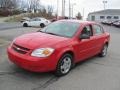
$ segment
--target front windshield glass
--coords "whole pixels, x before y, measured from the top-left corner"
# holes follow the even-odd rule
[[[53,23],[44,28],[45,29],[39,30],[42,32],[55,35],[60,36],[67,37],[71,37],[75,34],[78,29],[80,24],[79,23],[65,22],[56,22],[54,23]]]

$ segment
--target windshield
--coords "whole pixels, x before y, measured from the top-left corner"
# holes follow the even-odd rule
[[[78,23],[74,23],[70,22],[72,23],[68,22],[57,22],[53,23],[44,28],[45,29],[39,30],[42,32],[54,35],[66,37],[73,37],[73,36],[76,32],[78,29],[80,24]]]

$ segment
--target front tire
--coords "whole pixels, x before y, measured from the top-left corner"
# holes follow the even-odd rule
[[[101,57],[105,57],[107,54],[108,45],[106,44],[105,44],[102,49],[99,55]]]
[[[68,54],[64,54],[61,58],[59,62],[58,63],[55,74],[57,76],[62,76],[68,74],[71,69],[72,65],[73,59],[72,55]]]
[[[28,27],[28,25],[29,24],[25,23],[24,22],[23,27]]]

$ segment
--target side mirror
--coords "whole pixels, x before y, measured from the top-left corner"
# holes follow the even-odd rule
[[[80,37],[80,39],[90,39],[90,36],[86,34],[81,34]]]

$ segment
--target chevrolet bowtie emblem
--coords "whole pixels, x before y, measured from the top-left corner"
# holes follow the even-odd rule
[[[20,48],[15,48],[18,50],[20,50]]]

